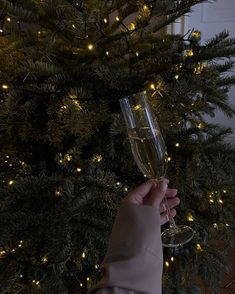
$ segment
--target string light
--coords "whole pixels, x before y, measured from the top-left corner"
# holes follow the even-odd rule
[[[73,23],[72,26],[73,28],[77,28],[76,27]]]
[[[94,269],[98,269],[99,267],[99,265],[97,263],[94,267],[96,268]]]
[[[214,200],[212,199],[210,199],[209,202],[214,203]]]
[[[128,25],[128,29],[131,31],[135,30],[136,26],[134,22],[132,22]]]
[[[225,190],[222,191],[225,193],[227,193],[227,191]]]
[[[196,244],[196,249],[199,251],[203,251],[201,246],[198,242],[198,244]]]
[[[82,258],[85,258],[86,257],[86,253],[84,251],[82,254]]]
[[[170,265],[168,261],[165,261],[166,268],[167,267],[171,266]]]
[[[173,262],[174,261],[174,257],[171,257],[171,261]]]
[[[14,183],[13,179],[12,181],[11,179],[8,184],[11,185],[15,184]]]
[[[101,156],[103,155],[95,154],[93,158],[93,161],[97,161],[98,162],[102,161],[103,157]]]
[[[120,19],[117,15],[115,19],[117,20],[115,21],[120,21]]]
[[[195,221],[194,220],[193,215],[189,213],[187,216],[187,220],[191,222]]]
[[[48,259],[46,256],[42,258],[42,262],[45,263],[49,260]]]
[[[197,76],[198,75],[201,74],[203,70],[206,66],[206,63],[197,63],[199,64],[195,67],[194,72]]]
[[[106,55],[108,56],[109,55],[109,51],[106,51]]]
[[[83,283],[80,283],[80,287],[83,287]]]
[[[5,19],[9,22],[12,20],[10,19],[12,18],[8,17]]]
[[[108,23],[108,22],[107,18],[105,18],[103,19],[104,23]]]
[[[186,51],[186,55],[189,57],[192,57],[194,54],[193,50],[191,49]]]
[[[152,82],[152,84],[150,84],[150,88],[153,90],[155,90],[155,86]]]
[[[2,87],[5,91],[6,90],[10,88],[9,87],[7,84],[3,84]],[[0,30],[0,32],[1,32],[1,31]]]
[[[139,104],[138,104],[134,106],[134,110],[136,111],[141,109],[141,105]]]
[[[86,280],[89,281],[90,279],[88,276]]]
[[[56,190],[55,193],[56,196],[61,196],[62,194],[60,190]]]
[[[148,11],[149,9],[147,5],[144,5],[143,8],[144,11]]]
[[[177,143],[175,145],[176,147],[180,147],[178,146],[181,144]]]
[[[128,189],[126,186],[124,189],[127,193]]]
[[[67,154],[66,153],[65,158],[67,161],[71,161],[72,159],[72,155]]]
[[[22,274],[18,277],[23,278],[23,275]]]
[[[201,36],[201,32],[199,31],[194,31],[192,34],[192,36],[196,38],[200,38]]]
[[[179,75],[175,75],[175,79],[178,80],[179,79]]]
[[[0,33],[3,33],[3,31],[4,30],[0,29]]]
[[[201,123],[199,123],[197,127],[200,129],[201,129],[205,126]]]
[[[218,224],[216,223],[214,223],[213,226],[214,228],[218,228]]]
[[[88,50],[92,51],[94,47],[93,44],[88,44],[87,49],[88,47]]]
[[[117,182],[116,185],[118,186],[122,183],[119,182]]]
[[[223,204],[223,200],[221,199],[219,199],[218,202],[222,204]]]
[[[5,255],[6,251],[2,250],[1,252],[0,250],[0,257],[4,255]]]
[[[167,159],[168,162],[172,160],[171,156],[170,158],[169,156]]]
[[[229,227],[229,225],[230,224],[226,223],[226,226]]]
[[[76,170],[77,172],[81,172],[83,170],[81,168],[77,168]]]
[[[137,57],[139,56],[139,52],[138,51],[135,53]]]

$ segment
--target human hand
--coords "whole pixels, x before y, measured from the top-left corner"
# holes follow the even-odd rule
[[[180,198],[176,197],[177,193],[177,189],[169,189],[168,186],[169,180],[162,177],[159,181],[153,180],[149,180],[136,188],[127,195],[123,200],[123,202],[133,203],[140,205],[148,205],[159,209],[161,216],[161,223],[162,225],[169,221],[169,218],[166,212],[166,207],[163,201],[164,196],[166,195],[169,208],[170,208],[170,213],[172,217],[176,217],[176,210],[174,209],[180,202]]]

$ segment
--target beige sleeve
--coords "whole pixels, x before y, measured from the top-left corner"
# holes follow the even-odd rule
[[[92,294],[135,294],[139,293],[152,294],[161,294],[161,284],[163,261],[160,222],[160,214],[158,210],[152,207],[127,203],[123,203],[120,208],[115,221],[112,232],[107,252],[103,262],[101,266],[103,277],[99,283],[87,293]]]

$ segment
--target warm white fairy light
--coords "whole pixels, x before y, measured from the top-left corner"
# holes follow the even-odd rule
[[[227,191],[225,190],[222,191],[225,193],[227,193]]]
[[[105,18],[103,19],[104,23],[108,23],[108,22],[107,18]]]
[[[221,199],[219,199],[218,202],[222,204],[223,204],[223,200]]]
[[[179,79],[179,75],[175,75],[175,79],[178,80]]]
[[[0,29],[0,33],[3,33],[3,31],[4,30]]]
[[[9,22],[11,22],[11,18],[9,17],[8,17],[5,19]]]
[[[229,227],[229,225],[230,224],[226,223],[226,226]]]
[[[115,19],[117,20],[115,21],[120,21],[120,19],[117,15]]]
[[[210,203],[214,203],[214,200],[212,199],[209,200]]]
[[[72,26],[73,28],[77,28],[76,27],[73,23]]]
[[[171,261],[173,262],[174,261],[174,257],[171,257]]]
[[[83,170],[81,168],[77,168],[76,170],[77,172],[81,172]]]
[[[135,53],[137,57],[139,56],[139,52],[138,51]]]
[[[22,278],[23,278],[23,275],[21,273],[19,277]]]
[[[80,287],[83,287],[83,283],[80,283]]]
[[[150,89],[155,90],[155,86],[152,82],[152,84],[150,84]]]
[[[5,91],[6,90],[10,88],[9,87],[7,84],[3,84],[2,87]],[[1,31],[0,30],[0,32],[1,32]]]
[[[213,226],[214,228],[218,228],[218,224],[216,223],[214,223]]]
[[[88,276],[86,280],[89,281],[90,279]]]
[[[98,269],[99,267],[99,265],[97,263],[94,267],[96,268],[94,269]]]
[[[45,263],[49,260],[48,259],[45,255],[42,259],[42,262]]]
[[[119,182],[117,182],[116,185],[118,186],[122,183]]]
[[[202,248],[200,244],[198,244],[200,243],[196,244],[196,248],[198,251],[202,251]]]
[[[106,55],[108,56],[109,55],[109,51],[106,51]]]
[[[181,144],[177,143],[175,145],[176,147],[180,147],[178,146]]]
[[[94,49],[94,45],[92,44],[88,44],[87,48],[88,48],[89,51],[92,51]]]
[[[187,220],[191,222],[195,221],[194,220],[193,215],[189,213],[187,216]]]
[[[13,185],[14,183],[13,179],[12,181],[11,179],[8,183],[9,185]]]
[[[167,160],[170,161],[173,159],[170,157],[168,157]]]
[[[128,188],[126,187],[123,189],[126,191],[128,191]]]
[[[86,257],[86,253],[84,252],[82,252],[82,258],[85,258]]]
[[[171,266],[170,265],[168,261],[165,261],[166,268],[167,267]]]

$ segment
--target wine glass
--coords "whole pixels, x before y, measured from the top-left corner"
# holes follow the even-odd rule
[[[137,165],[143,174],[150,179],[158,179],[165,176],[166,174],[168,159],[167,150],[157,122],[152,110],[148,101],[146,92],[141,92],[124,98],[119,100],[126,125],[133,155]],[[177,247],[187,243],[193,238],[194,232],[192,228],[188,226],[182,225],[177,226],[172,216],[171,215],[166,196],[165,196],[163,200],[166,208],[166,212],[169,220],[170,227],[161,233],[163,246],[168,247]]]

